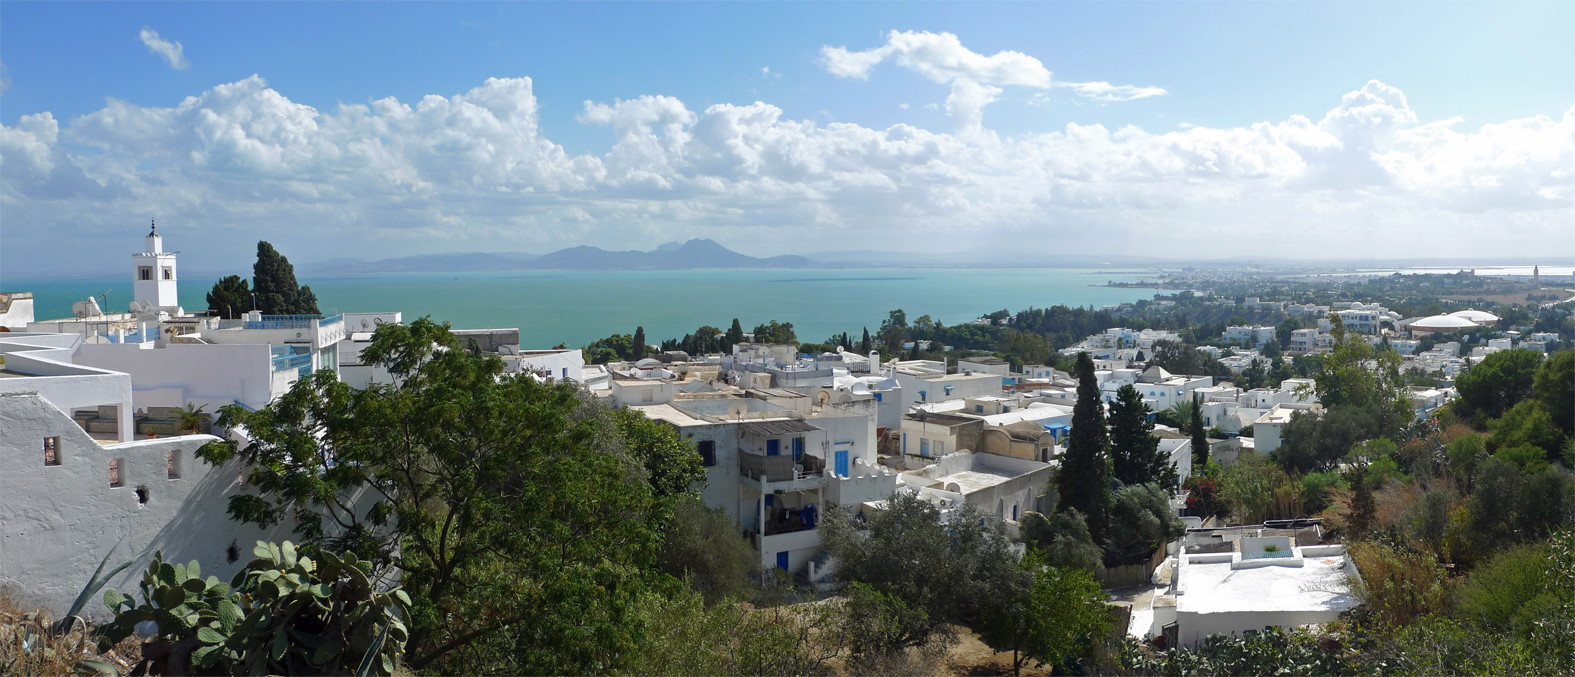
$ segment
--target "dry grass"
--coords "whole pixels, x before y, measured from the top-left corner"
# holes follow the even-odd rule
[[[68,632],[56,633],[51,631],[52,620],[42,610],[26,607],[16,602],[11,595],[0,592],[0,677],[12,675],[68,675],[78,673],[77,667],[81,662],[90,660],[105,662],[123,673],[129,673],[136,663],[135,657],[140,655],[139,642],[135,637],[129,638],[106,653],[98,653],[95,639],[91,638],[91,630],[79,624]]]

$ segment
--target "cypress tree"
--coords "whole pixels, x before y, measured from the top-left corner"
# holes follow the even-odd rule
[[[1194,396],[1190,422],[1191,432],[1191,442],[1193,457],[1194,473],[1200,473],[1207,464],[1210,458],[1210,449],[1203,424],[1201,413],[1201,398]]]
[[[860,345],[860,353],[867,355],[870,351],[872,346],[870,334],[867,327],[864,327]]]
[[[633,354],[633,359],[638,360],[643,359],[647,356],[648,348],[646,336],[643,326],[637,326],[633,338],[633,344],[632,348]]]
[[[252,287],[257,296],[257,310],[268,315],[303,314],[319,314],[316,297],[309,287],[298,285],[291,263],[269,243],[259,240]]]
[[[230,275],[218,281],[206,297],[210,310],[225,319],[236,319],[252,308],[252,297],[249,282],[238,275]]]
[[[1360,535],[1368,531],[1372,527],[1376,514],[1376,507],[1370,484],[1367,478],[1367,464],[1360,464],[1351,468],[1348,472],[1347,478],[1352,487],[1351,512],[1348,519],[1348,529],[1352,535]]]
[[[1148,420],[1149,407],[1143,403],[1141,394],[1130,384],[1119,389],[1115,400],[1110,403],[1109,414],[1111,456],[1114,476],[1123,483],[1129,485],[1143,484],[1160,481],[1169,460],[1158,450],[1159,440],[1152,435],[1154,424]]]
[[[1067,449],[1061,460],[1057,483],[1060,496],[1058,510],[1077,510],[1086,518],[1090,533],[1096,542],[1104,544],[1108,521],[1108,485],[1109,473],[1107,461],[1108,438],[1103,406],[1092,360],[1087,353],[1079,353],[1076,369],[1079,382]]]
[[[730,328],[727,331],[727,340],[730,345],[735,345],[744,341],[744,333],[738,318],[733,318]]]

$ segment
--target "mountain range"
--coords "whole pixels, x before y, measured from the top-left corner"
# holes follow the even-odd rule
[[[539,255],[517,252],[433,254],[369,261],[339,258],[302,267],[314,272],[463,272],[553,270],[666,270],[740,268],[814,268],[817,263],[801,256],[787,255],[764,258],[750,256],[733,251],[710,239],[692,239],[686,242],[667,243],[652,251],[610,251],[591,246],[577,246]]]

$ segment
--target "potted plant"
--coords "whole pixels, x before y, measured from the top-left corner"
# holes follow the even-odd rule
[[[157,437],[157,429],[151,425],[144,427],[143,432],[147,438],[151,439]]]
[[[1280,548],[1274,544],[1268,544],[1263,547],[1263,552],[1269,553],[1278,552]]]
[[[206,416],[203,411],[207,405],[199,406],[195,406],[191,403],[188,403],[185,409],[179,413],[179,420],[183,434],[195,434],[199,432],[202,424]]]

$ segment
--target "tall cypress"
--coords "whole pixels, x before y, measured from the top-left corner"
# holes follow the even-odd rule
[[[733,318],[730,328],[727,331],[727,340],[729,344],[736,344],[744,342],[744,333],[738,318]]]
[[[1110,443],[1113,471],[1116,478],[1126,485],[1144,484],[1159,481],[1170,460],[1158,450],[1159,441],[1152,433],[1154,424],[1148,420],[1149,408],[1142,400],[1141,394],[1133,385],[1126,385],[1119,389],[1109,408]]]
[[[647,339],[643,326],[637,326],[636,330],[633,336],[633,359],[637,360],[644,359],[647,355],[648,350]]]
[[[861,354],[868,354],[872,347],[871,337],[867,327],[864,327],[860,345],[860,350]]]
[[[1107,461],[1108,439],[1104,410],[1092,360],[1087,353],[1079,353],[1075,369],[1079,382],[1067,449],[1061,460],[1057,483],[1060,496],[1058,510],[1076,509],[1085,516],[1090,532],[1096,542],[1105,543],[1108,524],[1109,472]]]
[[[316,297],[310,288],[298,285],[291,263],[269,243],[259,240],[252,287],[257,297],[257,309],[267,315],[302,314],[319,314]]]
[[[1200,474],[1210,459],[1210,448],[1203,424],[1201,413],[1202,402],[1200,397],[1194,396],[1190,422],[1191,432],[1191,442],[1193,458],[1194,474]]]

